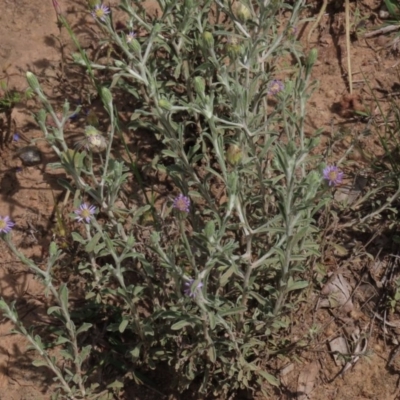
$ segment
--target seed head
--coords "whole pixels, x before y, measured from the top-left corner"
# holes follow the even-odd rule
[[[78,209],[74,211],[76,215],[75,219],[79,222],[83,222],[90,223],[90,222],[92,215],[94,215],[96,211],[96,207],[85,203],[84,203],[80,205]]]
[[[85,129],[85,139],[82,140],[79,144],[83,147],[94,152],[94,153],[98,153],[104,150],[107,146],[107,142],[105,138],[103,136],[95,127],[91,126],[87,126]]]
[[[174,199],[173,204],[173,208],[177,209],[179,211],[189,213],[190,207],[190,199],[182,194],[180,194]]]
[[[343,172],[340,171],[338,167],[334,166],[327,166],[323,171],[323,175],[324,179],[328,181],[329,186],[336,186],[342,182],[343,178]]]
[[[1,217],[0,215],[0,233],[5,233],[5,234],[9,233],[15,224],[10,220],[9,216]]]

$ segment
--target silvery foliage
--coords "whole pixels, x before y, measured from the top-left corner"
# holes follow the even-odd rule
[[[72,237],[81,249],[79,270],[85,280],[86,300],[91,305],[92,315],[85,315],[86,320],[72,321],[67,284],[55,289],[53,269],[56,263],[62,264],[63,251],[52,242],[48,267],[45,272],[22,256],[7,237],[12,249],[42,278],[47,290],[58,304],[48,311],[63,322],[65,328],[59,330],[56,344],[63,346],[64,361],[53,359],[39,346],[40,337],[27,336],[54,372],[66,396],[83,396],[105,389],[85,386],[94,352],[84,340],[79,340],[83,332],[98,332],[100,323],[117,358],[135,375],[133,365],[144,370],[168,363],[174,386],[183,391],[195,382],[200,394],[227,397],[239,389],[268,390],[264,383],[279,385],[277,378],[267,370],[268,358],[282,350],[282,333],[288,328],[302,289],[308,286],[310,262],[318,253],[316,213],[327,201],[322,195],[319,157],[311,155],[318,142],[319,131],[305,133],[306,104],[311,92],[310,75],[317,53],[302,54],[294,33],[305,1],[288,4],[275,0],[236,3],[198,0],[160,1],[157,16],[151,16],[138,4],[121,0],[118,17],[124,21],[127,31],[116,30],[113,13],[97,21],[102,43],[108,45],[108,61],[92,60],[79,43],[63,15],[60,20],[78,46],[73,62],[82,67],[103,102],[109,125],[104,151],[97,155],[88,148],[71,148],[65,136],[65,124],[73,114],[66,100],[61,117],[56,113],[34,74],[27,73],[28,82],[44,107],[36,116],[45,138],[60,159],[53,167],[63,168],[68,178],[61,183],[74,195],[76,207],[85,200],[102,210],[102,218],[85,225],[84,234],[72,231]],[[143,193],[149,202],[121,207],[121,196],[130,176],[145,190],[146,179],[134,161],[120,131],[119,112],[127,98],[136,104],[129,112],[129,135],[143,131],[159,140],[160,149],[150,166],[160,173],[164,173],[177,189],[168,198],[182,192],[191,199],[189,212],[176,212],[169,206],[161,210]],[[29,334],[19,322],[14,310],[3,302],[2,307],[24,335]],[[125,159],[114,150],[117,136],[128,151]],[[47,114],[55,121],[52,128],[45,123]],[[117,381],[109,390],[119,388]]]

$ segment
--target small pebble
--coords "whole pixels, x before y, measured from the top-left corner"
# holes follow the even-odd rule
[[[40,150],[35,146],[27,146],[18,150],[17,153],[18,156],[26,166],[30,166],[40,164],[42,159],[42,156]]]

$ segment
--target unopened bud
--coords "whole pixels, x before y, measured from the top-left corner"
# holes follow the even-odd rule
[[[205,95],[205,82],[204,78],[198,76],[194,78],[194,87],[196,91],[196,92],[199,96],[204,97]]]
[[[159,102],[159,106],[164,109],[170,111],[172,109],[172,105],[171,104],[168,100],[164,99],[160,99]]]
[[[101,90],[101,97],[103,101],[103,102],[107,108],[112,108],[112,95],[109,89],[105,87],[102,87]]]
[[[32,72],[28,71],[26,74],[26,76],[28,83],[32,90],[37,91],[35,90],[40,90],[40,86],[38,80],[34,74]]]
[[[227,152],[226,153],[226,158],[229,163],[233,166],[238,164],[241,161],[243,154],[241,150],[237,145],[233,144],[231,144],[228,148]]]
[[[240,21],[245,22],[250,19],[251,19],[251,12],[248,7],[241,3],[237,5],[235,12],[235,14]]]
[[[202,39],[203,45],[207,48],[213,48],[214,44],[214,38],[211,32],[205,31],[202,35]]]
[[[226,50],[228,55],[231,59],[235,59],[240,56],[243,50],[242,46],[240,45],[235,37],[229,38],[226,46]]]
[[[312,48],[310,52],[307,61],[308,67],[312,67],[316,61],[318,56],[318,52],[316,48]]]
[[[137,39],[132,39],[128,44],[130,48],[134,51],[134,53],[138,55],[141,54],[141,46]]]
[[[60,6],[58,2],[56,1],[58,0],[52,0],[52,3],[57,15],[61,15],[62,13],[61,7]]]

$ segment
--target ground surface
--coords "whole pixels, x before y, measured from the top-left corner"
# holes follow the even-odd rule
[[[287,386],[275,397],[281,399],[296,398],[300,372],[309,371],[308,379],[316,382],[308,399],[398,399],[398,371],[395,360],[388,366],[390,357],[396,346],[397,331],[384,330],[381,323],[366,316],[362,308],[361,299],[350,315],[335,319],[325,308],[314,312],[315,323],[322,328],[316,333],[318,340],[299,359],[298,363],[290,364],[282,375],[282,382]],[[10,86],[22,90],[26,88],[24,72],[29,69],[37,75],[54,102],[62,101],[65,93],[71,102],[79,101],[79,94],[61,71],[68,68],[62,61],[60,45],[64,45],[64,54],[68,54],[74,49],[65,32],[60,35],[51,1],[3,0],[6,4],[0,14],[0,79],[8,79]],[[44,154],[43,165],[21,168],[21,161],[15,156],[16,150],[35,138],[40,137],[40,132],[30,114],[34,100],[16,107],[12,116],[15,123],[12,130],[20,133],[21,140],[12,143],[2,151],[0,161],[0,215],[10,215],[17,224],[13,234],[15,244],[23,249],[26,255],[42,263],[54,226],[52,218],[55,201],[62,191],[56,182],[57,174],[46,169],[46,164],[55,159],[43,142],[37,144]],[[348,92],[346,73],[346,51],[344,45],[344,15],[342,2],[334,2],[328,6],[328,13],[321,19],[321,28],[314,30],[309,46],[319,48],[319,59],[312,74],[319,84],[309,103],[308,130],[323,129],[322,151],[333,149],[327,156],[328,161],[336,161],[343,156],[356,136],[360,135],[358,145],[378,156],[381,152],[377,137],[359,134],[365,129],[365,122],[344,117],[340,110],[340,103]],[[30,366],[35,354],[26,351],[26,343],[21,336],[10,334],[11,323],[4,319],[0,319],[0,398],[9,400],[36,399],[48,399],[53,376],[44,369]],[[398,55],[384,48],[389,38],[379,37],[366,40],[361,38],[352,42],[351,53],[353,64],[354,91],[362,96],[362,101],[374,112],[371,90],[380,98],[385,94],[393,92],[398,84]],[[46,324],[46,303],[41,284],[19,263],[0,241],[0,294],[9,301],[17,300],[17,308],[25,323]],[[368,357],[362,357],[351,370],[335,378],[340,369],[333,361],[326,341],[339,335],[344,327],[355,326],[368,338]],[[354,257],[340,257],[327,246],[325,270],[339,271],[348,278],[353,289],[359,282],[353,278],[360,275],[361,268],[374,268],[375,264],[362,255],[354,262]],[[83,44],[87,46],[95,35],[90,15],[82,19],[85,1],[81,0],[69,0],[68,6],[62,5]],[[360,0],[357,5],[362,15],[367,16],[365,28],[372,29],[378,22],[376,16],[381,0]],[[369,169],[363,152],[354,150],[350,154],[346,174],[349,181],[355,169]],[[309,324],[308,312],[316,309],[314,303],[313,308],[307,309],[297,323],[298,333]],[[308,24],[298,30],[299,39],[306,44]],[[140,399],[149,398],[144,390],[128,397]],[[82,127],[78,121],[70,126],[71,135]],[[311,12],[315,15],[320,5],[315,2]],[[385,242],[391,237],[379,237]],[[353,13],[357,4],[352,4]]]

